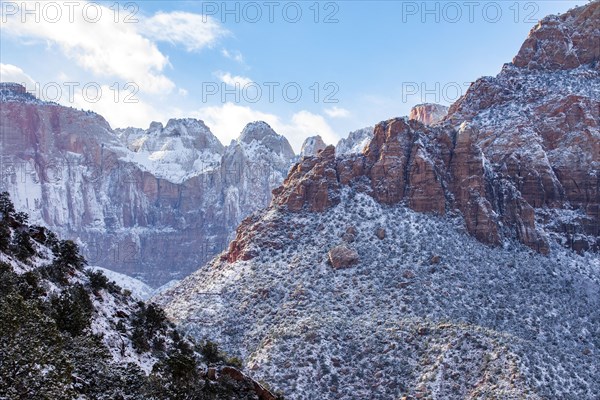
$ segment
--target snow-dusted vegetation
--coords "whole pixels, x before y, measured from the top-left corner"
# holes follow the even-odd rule
[[[7,193],[1,193],[0,202],[0,400],[27,399],[77,400],[120,399],[254,399],[264,388],[228,364],[239,366],[239,362],[224,355],[213,342],[207,341],[197,344],[184,336],[167,319],[163,310],[154,303],[147,304],[132,297],[130,292],[121,288],[98,271],[85,269],[86,263],[74,242],[61,240],[46,228],[27,225],[27,215],[15,211]]]
[[[517,243],[505,242],[502,248],[487,247],[466,234],[460,218],[426,216],[399,206],[382,206],[367,195],[345,189],[341,204],[323,213],[289,213],[271,208],[250,227],[256,258],[230,263],[218,259],[166,292],[158,301],[166,306],[166,313],[196,338],[218,337],[224,348],[241,358],[250,371],[281,389],[292,399],[351,399],[362,398],[393,399],[408,395],[430,398],[591,399],[600,396],[600,376],[596,367],[600,348],[600,260],[597,254],[577,255],[556,245],[549,256],[540,255]],[[359,263],[346,269],[333,269],[328,260],[327,252],[340,243],[359,252]]]

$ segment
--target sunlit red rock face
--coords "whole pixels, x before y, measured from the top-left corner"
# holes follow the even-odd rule
[[[392,204],[403,202],[416,211],[442,214],[458,210],[464,217],[468,231],[484,243],[498,244],[505,238],[512,237],[540,252],[548,252],[550,239],[579,251],[600,248],[600,64],[598,52],[600,40],[600,3],[596,2],[573,10],[560,17],[547,17],[533,29],[514,62],[506,65],[498,76],[481,78],[472,85],[464,96],[451,106],[445,120],[431,128],[415,120],[394,119],[377,124],[372,140],[361,155],[336,157],[332,148],[328,148],[316,157],[306,158],[294,168],[282,186],[275,191],[274,205],[296,211],[306,208],[313,211],[321,211],[339,202],[339,190],[344,184],[369,193],[381,203]]]
[[[411,110],[409,114],[409,118],[417,120],[422,123],[426,125],[432,125],[440,121],[447,115],[448,111],[448,107],[439,104],[429,103],[425,103],[414,106]]]
[[[594,2],[588,6],[575,8],[559,16],[550,16],[543,19],[530,33],[513,62],[516,66],[530,69],[551,70],[563,70],[575,68],[580,66],[597,62],[600,56],[600,26],[597,22],[600,18],[600,4]]]

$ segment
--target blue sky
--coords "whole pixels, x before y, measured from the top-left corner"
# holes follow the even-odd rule
[[[286,135],[297,151],[306,136],[320,133],[326,142],[334,143],[350,131],[396,116],[406,115],[412,106],[421,102],[452,103],[477,77],[497,74],[504,63],[511,61],[531,28],[545,15],[563,12],[584,2],[578,1],[453,1],[226,2],[176,1],[120,2],[117,9],[114,1],[93,3],[79,1],[69,9],[59,2],[49,2],[60,8],[60,18],[55,7],[32,1],[26,6],[32,12],[25,14],[20,2],[1,1],[0,79],[24,81],[36,93],[64,104],[99,112],[115,127],[134,126],[147,127],[152,120],[166,121],[172,117],[193,117],[203,119],[224,144],[236,137],[246,123],[259,119],[267,120],[279,133]],[[124,101],[135,87],[136,93],[128,97],[136,103]]]

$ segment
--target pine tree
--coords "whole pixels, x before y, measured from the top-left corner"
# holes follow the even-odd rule
[[[15,209],[8,192],[4,192],[0,193],[0,213],[4,214],[3,215],[3,218],[11,217],[15,213]]]
[[[18,231],[14,233],[12,241],[12,252],[19,260],[24,261],[35,255],[35,251],[33,247],[33,244],[29,235],[28,232],[22,231]]]
[[[77,336],[82,334],[86,328],[90,326],[92,313],[93,309],[93,305],[85,288],[80,283],[75,285],[63,291],[61,295],[51,300],[53,310],[52,315],[56,322],[58,328],[62,331],[68,332],[73,336]]]
[[[11,241],[11,234],[10,229],[5,219],[1,219],[3,220],[0,220],[0,251],[6,252],[9,250],[9,246]]]
[[[58,245],[56,249],[55,254],[57,258],[56,263],[61,266],[67,266],[72,267],[78,270],[82,270],[87,263],[84,257],[79,254],[79,249],[77,245],[73,241],[69,240],[62,240]]]

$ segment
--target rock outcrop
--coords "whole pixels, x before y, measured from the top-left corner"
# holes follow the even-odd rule
[[[432,103],[425,103],[416,105],[412,108],[409,114],[409,119],[414,119],[419,121],[426,125],[432,125],[441,121],[447,115],[448,111],[448,107],[443,105]]]
[[[355,250],[343,245],[332,248],[328,253],[328,257],[329,261],[334,269],[342,269],[351,267],[359,262],[359,255]]]
[[[600,58],[600,26],[597,22],[600,18],[600,4],[596,1],[585,7],[577,7],[564,14],[548,16],[538,23],[532,30],[513,61],[515,66],[524,68],[542,70],[564,70],[576,68],[583,65],[597,63]]]
[[[320,212],[338,203],[342,186],[346,185],[368,193],[382,204],[395,204],[403,202],[416,211],[442,215],[455,210],[460,211],[464,217],[468,231],[485,243],[500,244],[502,237],[513,235],[532,248],[544,252],[548,251],[548,243],[543,233],[536,227],[533,210],[521,197],[511,184],[491,169],[476,140],[477,132],[466,122],[457,131],[450,127],[436,129],[428,127],[415,120],[397,118],[378,124],[375,129],[375,136],[361,156],[335,158],[334,147],[329,147],[316,157],[306,158],[294,167],[282,186],[274,191],[274,204],[292,211],[308,210]]]
[[[337,176],[335,153],[335,147],[329,146],[321,151],[317,157],[309,157],[305,158],[295,165],[286,179],[286,183],[274,191],[274,195],[277,196],[277,202],[284,204],[292,211],[300,211],[306,204],[309,210],[314,211],[321,211],[339,202],[339,197],[337,193],[340,186]]]
[[[416,211],[443,214],[457,210],[463,215],[468,231],[485,243],[498,244],[506,237],[514,237],[536,250],[547,253],[550,238],[578,251],[600,248],[600,76],[598,49],[600,37],[600,2],[575,9],[562,16],[545,18],[531,33],[513,64],[505,65],[499,76],[482,78],[473,83],[465,95],[452,105],[443,120],[429,127],[415,120],[393,119],[375,126],[374,136],[361,155],[334,157],[330,152],[304,161],[302,166],[297,166],[277,191],[273,204],[296,211],[308,204],[308,209],[318,211],[335,204],[340,186],[348,185],[369,193],[381,203],[392,204],[403,202]],[[412,116],[430,124],[431,118],[423,107],[412,111]],[[303,193],[317,193],[321,200],[318,207]],[[564,58],[562,42],[568,43],[569,56]]]

